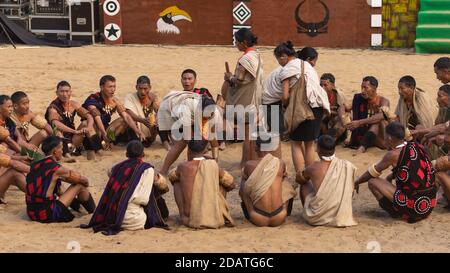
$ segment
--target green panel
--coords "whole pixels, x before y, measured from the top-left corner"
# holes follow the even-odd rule
[[[419,20],[419,24],[450,24],[450,11],[420,11],[418,16]]]
[[[450,53],[450,39],[446,40],[416,40],[415,46],[416,48],[416,52],[419,53]]]
[[[422,11],[441,10],[445,11],[446,10],[450,10],[450,0],[422,0],[420,5]]]
[[[416,29],[416,36],[418,39],[423,38],[435,38],[446,39],[450,39],[450,25],[419,25]]]

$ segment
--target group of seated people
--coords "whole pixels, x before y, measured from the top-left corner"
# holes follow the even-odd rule
[[[232,175],[219,166],[217,154],[220,143],[210,135],[223,120],[219,96],[216,102],[206,88],[195,89],[196,72],[192,70],[182,72],[183,91],[172,91],[161,100],[151,91],[150,79],[144,75],[138,78],[135,92],[127,95],[123,104],[115,95],[116,81],[113,76],[103,76],[100,80],[100,91],[92,94],[82,104],[71,99],[72,92],[70,84],[64,80],[57,84],[56,97],[49,105],[43,117],[30,111],[30,101],[26,93],[19,91],[10,96],[0,95],[0,204],[5,203],[5,194],[10,185],[15,185],[26,194],[27,214],[31,220],[45,223],[73,221],[74,216],[69,208],[79,212],[82,207],[93,216],[88,225],[82,226],[111,235],[124,230],[139,230],[153,227],[168,228],[167,221],[169,211],[163,197],[168,191],[171,182],[182,225],[194,228],[216,228],[235,225],[226,200],[227,193],[236,188],[236,182]],[[303,209],[302,216],[308,224],[342,227],[357,225],[352,213],[352,192],[366,182],[381,207],[392,216],[413,223],[429,217],[437,202],[437,191],[442,186],[445,198],[450,199],[450,161],[448,156],[450,140],[450,58],[439,58],[434,65],[436,75],[444,84],[437,92],[438,109],[430,96],[417,86],[413,76],[403,76],[398,83],[399,100],[395,112],[390,111],[390,100],[377,94],[378,80],[372,76],[364,77],[361,86],[361,93],[355,95],[351,106],[336,87],[335,77],[329,73],[321,75],[320,84],[327,93],[331,112],[322,118],[321,135],[316,142],[317,160],[296,173],[295,184],[289,183],[285,162],[275,152],[280,142],[260,135],[254,148],[258,158],[244,162],[239,189],[242,210],[246,219],[258,226],[280,226],[291,214],[297,186]],[[115,165],[108,174],[109,180],[97,206],[88,190],[89,180],[78,172],[62,166],[60,162],[86,151],[87,159],[92,159],[115,143],[127,143],[126,160]],[[356,167],[348,161],[335,156],[335,147],[340,141],[362,153],[374,146],[388,150],[382,160],[371,166],[361,177],[356,178]],[[159,171],[144,160],[144,148],[150,146],[158,134],[168,153]],[[186,146],[188,150],[188,160],[169,170]],[[179,139],[174,136],[172,129],[176,122],[180,122],[180,134],[192,136]],[[382,172],[391,166],[393,171],[385,178],[381,178]],[[37,128],[35,135],[29,135],[30,124]],[[75,126],[75,115],[81,119],[80,125]],[[121,116],[112,122],[112,115],[116,112]],[[202,115],[196,118],[193,112],[201,110]],[[208,156],[208,145],[212,150],[212,156]],[[186,130],[185,124],[191,124],[191,130]],[[192,139],[197,132],[202,137]],[[212,106],[214,111],[205,111]],[[67,188],[61,182],[69,183]]]

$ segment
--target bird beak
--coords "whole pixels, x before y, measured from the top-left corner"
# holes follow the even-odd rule
[[[190,22],[192,22],[192,19],[190,15],[185,11],[180,9],[176,6],[173,6],[166,9],[162,12],[159,14],[161,18],[162,17],[170,13],[172,14],[172,19],[174,22],[180,20],[186,20]]]

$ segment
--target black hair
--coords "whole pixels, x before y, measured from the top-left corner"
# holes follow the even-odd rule
[[[99,84],[100,86],[104,86],[106,83],[107,82],[109,81],[114,82],[116,81],[115,77],[110,75],[105,75],[101,77]]]
[[[450,85],[444,85],[440,87],[439,90],[445,92],[449,97],[450,95]]]
[[[320,80],[327,80],[332,83],[335,84],[335,78],[333,74],[329,73],[325,73],[321,76]]]
[[[307,61],[316,59],[318,57],[318,53],[317,50],[311,47],[304,47],[304,48],[298,51],[297,50],[297,54],[298,58],[304,61]]]
[[[209,106],[211,105],[215,105],[215,104],[214,100],[207,95],[206,94],[201,96],[202,110],[203,110]]]
[[[368,82],[374,87],[377,88],[378,86],[378,81],[375,77],[371,76],[368,76],[364,77],[362,81],[365,82],[367,81]]]
[[[194,75],[194,78],[197,78],[197,73],[192,69],[186,69],[182,72],[181,77],[185,74],[189,73]]]
[[[321,155],[326,156],[332,156],[335,152],[335,143],[334,138],[328,135],[323,135],[319,137],[317,143],[318,147],[320,150]]]
[[[203,139],[201,140],[195,140],[193,139],[188,142],[188,149],[193,152],[196,153],[200,153],[205,151],[208,144],[208,141]]]
[[[27,96],[27,94],[25,92],[21,91],[17,91],[15,92],[11,95],[11,99],[14,104],[19,103],[19,102],[22,98],[26,98]]]
[[[236,41],[243,43],[244,43],[248,46],[246,47],[252,47],[257,44],[257,42],[258,38],[254,35],[250,29],[246,28],[241,28],[234,34]]]
[[[280,44],[274,49],[274,54],[276,57],[280,57],[284,54],[285,54],[290,57],[292,56],[296,56],[296,54],[293,43],[291,41],[287,41]]]
[[[7,101],[12,99],[8,96],[6,95],[0,95],[0,105],[2,105]]]
[[[56,88],[57,90],[61,87],[67,87],[71,88],[71,86],[68,81],[62,80],[64,81],[61,81],[58,83]]]
[[[403,140],[405,137],[405,129],[403,125],[401,123],[397,122],[392,122],[386,126],[386,133],[392,137],[393,137],[399,140]]]
[[[434,67],[438,69],[439,70],[445,69],[450,70],[450,58],[448,57],[441,57],[434,63]]]
[[[42,143],[41,148],[45,155],[50,155],[53,150],[54,149],[62,142],[61,138],[56,136],[48,136]]]
[[[139,77],[138,78],[136,82],[136,85],[145,84],[146,84],[150,85],[151,83],[150,78],[147,76],[144,75]]]
[[[402,83],[407,86],[414,89],[415,87],[416,89],[416,83],[415,79],[411,76],[407,75],[408,76],[403,76],[399,81],[399,83]]]
[[[127,145],[127,150],[126,154],[128,158],[138,158],[143,156],[144,151],[144,147],[141,141],[137,140],[131,140]]]

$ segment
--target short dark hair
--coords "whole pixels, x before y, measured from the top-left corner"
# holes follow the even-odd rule
[[[239,42],[244,43],[249,47],[251,47],[257,44],[257,42],[258,38],[254,35],[250,29],[246,28],[240,28],[234,35],[235,39]]]
[[[44,154],[48,156],[62,141],[60,137],[56,136],[48,136],[42,143],[41,148],[44,153]]]
[[[320,80],[327,80],[332,83],[334,84],[335,82],[335,78],[333,74],[329,73],[325,73],[321,76]]]
[[[137,140],[131,140],[127,145],[127,150],[126,154],[128,158],[138,158],[143,156],[144,152],[144,147],[141,141]]]
[[[399,140],[403,140],[405,137],[405,129],[403,125],[401,123],[397,122],[392,122],[386,126],[386,133],[392,137],[393,137]]]
[[[274,49],[274,54],[276,57],[280,57],[284,54],[291,57],[292,56],[296,56],[296,51],[295,51],[293,43],[291,41],[287,41],[280,44]]]
[[[192,69],[186,69],[182,72],[181,77],[183,77],[183,75],[189,73],[189,74],[193,74],[195,79],[196,77],[197,79],[197,73]]]
[[[200,153],[205,151],[208,144],[208,141],[203,139],[201,140],[195,140],[193,139],[188,142],[188,149],[193,152],[196,153]]]
[[[317,50],[311,47],[304,47],[304,48],[298,51],[297,50],[297,54],[298,58],[304,61],[313,60],[317,58],[318,57],[318,53]]]
[[[450,85],[446,85],[448,84],[441,86],[439,89],[439,90],[445,92],[449,97],[450,95]]]
[[[416,88],[416,83],[415,79],[411,76],[407,75],[408,76],[403,76],[399,81],[399,83],[402,83],[407,86],[412,88]]]
[[[61,87],[67,87],[71,88],[71,86],[68,81],[62,80],[64,81],[61,81],[58,83],[56,88],[57,90]]]
[[[335,152],[335,143],[334,138],[328,135],[323,135],[321,136],[320,136],[317,142],[318,147],[321,154],[321,155],[326,156],[332,156]]]
[[[107,83],[106,82],[110,81],[112,82],[116,82],[116,80],[114,76],[110,75],[106,75],[102,76],[99,82],[100,87],[101,86],[103,86]]]
[[[442,57],[438,59],[437,60],[434,64],[434,67],[438,69],[438,70],[445,69],[446,69],[450,70],[450,58],[448,57]]]
[[[12,99],[7,95],[0,95],[0,105],[2,105],[7,101]]]
[[[145,84],[146,84],[150,85],[151,83],[150,78],[147,76],[143,75],[139,77],[138,78],[136,82],[136,85]]]
[[[21,91],[17,91],[15,92],[11,95],[11,99],[14,104],[19,103],[19,101],[23,98],[27,97],[27,94],[25,92]]]
[[[365,82],[367,81],[368,82],[373,86],[376,88],[378,87],[378,80],[373,76],[367,76],[365,77],[364,77],[362,81]]]

